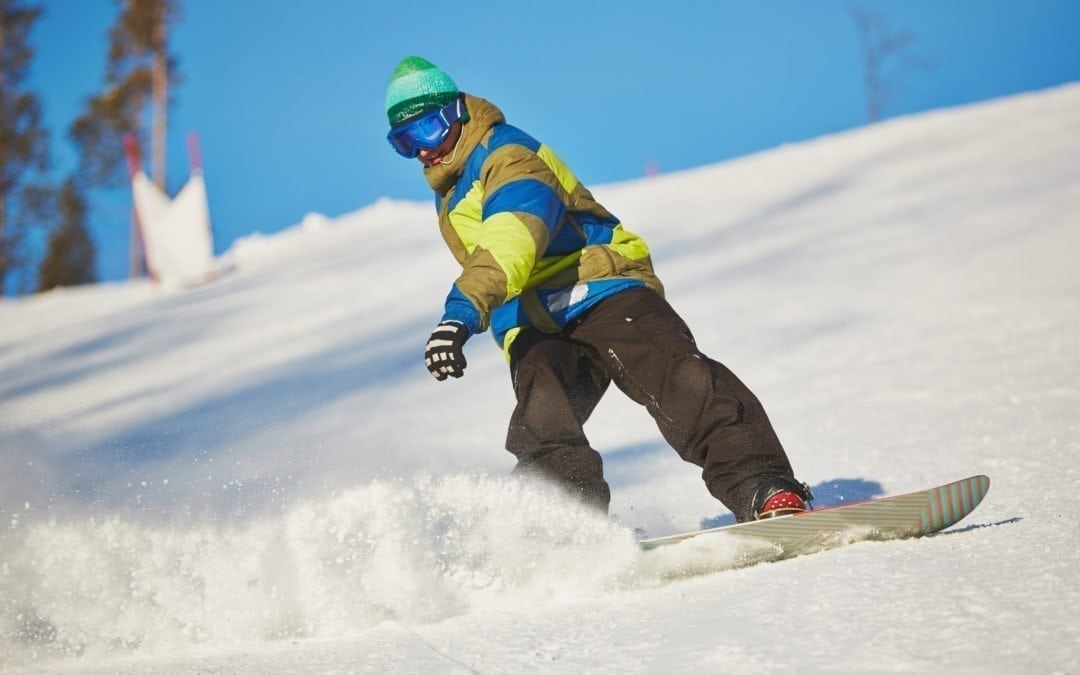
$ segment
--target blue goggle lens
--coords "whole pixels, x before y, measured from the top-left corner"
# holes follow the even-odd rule
[[[453,123],[462,116],[462,103],[460,97],[441,109],[433,110],[390,130],[387,137],[391,145],[397,153],[406,158],[416,158],[421,148],[429,149],[436,147],[442,143],[450,132]]]

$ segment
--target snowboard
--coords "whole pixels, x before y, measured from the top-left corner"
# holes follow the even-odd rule
[[[914,493],[828,507],[796,514],[642,540],[639,547],[647,551],[701,537],[725,536],[768,542],[779,548],[776,560],[838,547],[858,541],[898,539],[925,536],[952,526],[974,511],[989,490],[990,479],[982,474]]]

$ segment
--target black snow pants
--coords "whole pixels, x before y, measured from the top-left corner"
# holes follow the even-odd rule
[[[506,447],[519,460],[515,472],[542,476],[560,484],[586,502],[606,511],[611,497],[600,454],[590,446],[582,428],[611,382],[634,401],[646,407],[663,436],[683,460],[701,467],[706,488],[742,521],[752,518],[756,488],[770,478],[793,478],[790,463],[758,399],[729,369],[701,353],[684,321],[660,295],[643,287],[623,292],[605,300],[559,333],[549,334],[531,328],[523,330],[511,346],[511,370],[517,403],[510,422]]]

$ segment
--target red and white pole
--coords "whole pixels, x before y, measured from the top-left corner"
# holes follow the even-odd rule
[[[144,241],[141,224],[133,201],[131,212],[129,240],[129,278],[141,278],[147,270]],[[141,172],[141,160],[137,138],[134,133],[128,132],[123,139],[124,149],[130,178],[133,182],[137,174]],[[153,280],[152,271],[150,275]]]
[[[186,137],[190,171],[192,173],[203,173],[203,167],[201,151],[198,134],[194,131],[188,133]]]

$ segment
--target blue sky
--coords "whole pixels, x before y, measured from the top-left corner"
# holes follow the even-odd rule
[[[217,251],[225,251],[238,236],[287,228],[312,210],[332,216],[359,209],[381,197],[431,199],[417,163],[396,157],[385,140],[384,93],[389,74],[403,55],[420,54],[449,72],[460,88],[499,104],[510,120],[557,150],[586,184],[594,185],[640,177],[648,161],[667,171],[689,168],[865,124],[866,112],[856,32],[848,8],[857,4],[883,12],[898,29],[916,33],[911,52],[935,65],[930,71],[912,70],[900,78],[906,91],[885,110],[887,117],[992,98],[1080,79],[1080,3],[1073,0],[910,0],[889,2],[688,0],[666,3],[619,0],[548,0],[544,2],[394,3],[353,0],[187,0],[171,41],[183,78],[170,113],[169,185],[174,192],[187,177],[185,133],[200,133]],[[103,83],[108,30],[118,12],[113,0],[44,0],[45,12],[31,36],[38,54],[28,83],[41,97],[53,138],[54,173],[61,176],[76,164],[65,130]],[[99,248],[99,275],[106,280],[126,277],[129,195],[121,192],[94,195],[92,225]]]

